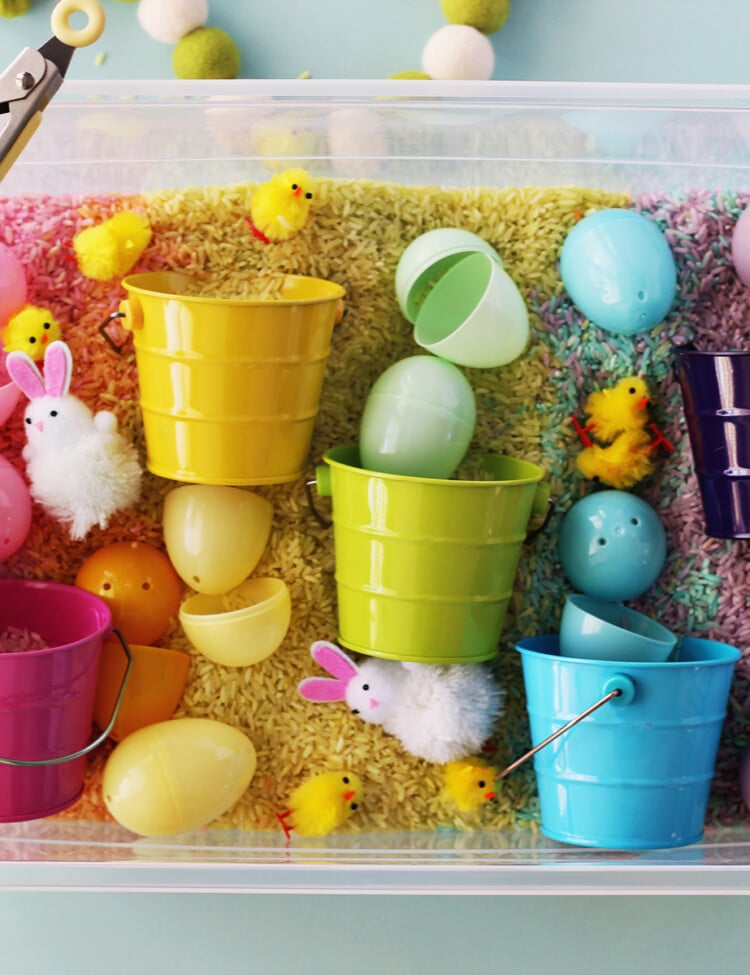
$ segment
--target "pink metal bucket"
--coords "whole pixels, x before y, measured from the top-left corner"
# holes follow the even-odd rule
[[[50,816],[73,804],[82,793],[86,755],[104,741],[113,726],[132,666],[132,656],[122,636],[116,631],[129,661],[111,721],[95,741],[90,741],[100,656],[104,640],[112,631],[110,610],[102,600],[83,589],[59,583],[19,579],[0,579],[0,634],[12,628],[37,634],[47,645],[47,649],[0,653],[0,822],[13,822]]]

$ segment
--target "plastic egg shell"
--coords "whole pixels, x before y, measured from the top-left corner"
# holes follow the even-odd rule
[[[366,402],[360,425],[360,457],[364,469],[404,476],[449,478],[462,460],[473,436],[476,419],[476,407],[473,390],[465,376],[455,365],[434,356],[424,355],[409,357],[399,361],[382,373],[373,385]]]
[[[650,329],[663,320],[675,300],[677,279],[674,257],[664,235],[656,223],[633,211],[621,209],[604,209],[583,218],[566,237],[560,257],[560,272],[565,287],[574,303],[586,317],[596,325],[612,333],[630,335]]]
[[[22,475],[4,458],[0,456],[0,563],[8,558],[19,549],[25,540],[30,529],[32,517],[32,504],[28,488]]]
[[[224,594],[241,584],[256,567],[268,543],[272,522],[272,505],[267,499],[240,487],[219,485],[198,484],[180,486],[170,491],[165,498],[162,523],[164,540],[171,563],[183,581],[199,593]]]
[[[107,760],[102,779],[103,798],[108,810],[119,823],[136,834],[152,837],[170,836],[197,829],[211,822],[228,810],[248,787],[256,769],[256,754],[254,746],[244,734],[225,723],[203,718],[180,718],[151,725],[134,732],[117,745]]]
[[[666,531],[656,511],[644,500],[626,491],[607,490],[594,493],[575,503],[565,515],[560,528],[558,548],[562,569],[575,589],[591,597],[612,601],[623,601],[634,598],[649,589],[661,573],[667,554]]]
[[[731,240],[731,255],[735,270],[741,282],[746,286],[750,286],[750,208],[744,210],[736,222]]]
[[[0,327],[5,326],[10,318],[26,303],[27,295],[27,286],[25,272],[23,265],[13,252],[5,244],[0,244]]]

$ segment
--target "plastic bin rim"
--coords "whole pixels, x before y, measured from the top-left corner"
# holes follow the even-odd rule
[[[372,79],[348,79],[344,85],[340,79],[324,79],[146,80],[115,80],[109,81],[69,79],[56,97],[53,107],[82,102],[91,106],[94,98],[99,104],[111,97],[131,106],[146,98],[157,107],[166,105],[171,100],[194,101],[227,100],[238,104],[245,98],[276,101],[297,100],[304,102],[328,97],[342,103],[393,98],[399,109],[413,100],[422,106],[429,103],[496,102],[542,106],[574,105],[596,109],[609,105],[624,109],[660,108],[683,108],[750,109],[750,84],[736,84],[616,82],[604,83],[581,81],[463,81]]]

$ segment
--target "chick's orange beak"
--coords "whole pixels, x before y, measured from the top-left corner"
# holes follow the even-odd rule
[[[497,792],[491,791],[490,792],[486,792],[484,795],[485,801],[490,801],[497,797]]]
[[[292,191],[294,196],[300,196],[302,193],[302,188],[300,185],[296,185],[298,186]]]
[[[344,800],[348,802],[349,801],[354,798],[356,794],[356,790],[349,790],[345,792],[344,791],[343,796]]]
[[[649,404],[649,399],[647,396],[643,396],[638,401],[636,405],[638,409],[645,409]]]

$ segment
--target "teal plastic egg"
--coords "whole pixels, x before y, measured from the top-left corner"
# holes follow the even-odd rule
[[[366,469],[384,473],[431,478],[447,478],[452,475],[467,452],[476,424],[476,403],[471,385],[457,366],[434,356],[418,355],[401,360],[386,370],[374,383],[368,396],[360,422],[359,443],[361,464]]]
[[[558,552],[563,571],[575,589],[591,597],[612,601],[624,601],[639,596],[651,587],[663,569],[667,552],[666,531],[656,511],[644,500],[628,492],[609,490],[594,493],[575,503],[563,518],[558,539]]]
[[[611,333],[630,335],[650,329],[662,321],[672,306],[676,293],[677,276],[674,258],[664,235],[655,222],[633,211],[618,209],[604,209],[583,218],[566,237],[560,257],[560,272],[565,287],[573,302],[590,321]]]

